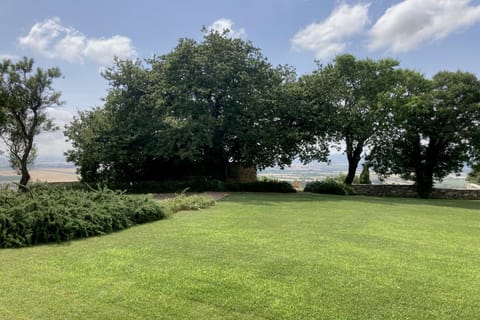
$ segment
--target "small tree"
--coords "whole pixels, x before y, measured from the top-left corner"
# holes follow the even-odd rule
[[[371,179],[370,181],[369,167],[367,163],[364,163],[363,166],[362,171],[359,177],[359,183],[362,184],[372,184]]]
[[[3,115],[3,120],[0,130],[0,137],[6,146],[11,166],[21,175],[20,186],[26,186],[30,178],[28,167],[34,160],[37,154],[34,139],[41,131],[53,131],[58,129],[54,124],[52,120],[48,118],[46,112],[47,108],[60,105],[60,93],[53,90],[52,85],[53,79],[60,77],[61,73],[58,68],[52,68],[45,70],[39,68],[33,69],[33,59],[24,58],[14,64],[8,59],[0,63],[0,108]]]

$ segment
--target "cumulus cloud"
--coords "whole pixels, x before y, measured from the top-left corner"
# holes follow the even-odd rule
[[[60,160],[64,160],[64,153],[71,148],[71,144],[65,141],[65,137],[62,130],[58,130],[53,132],[44,132],[39,135],[35,139],[35,143],[37,147],[39,157],[55,159]]]
[[[46,109],[47,117],[53,119],[56,124],[62,128],[65,124],[70,123],[73,119],[73,115],[70,111],[63,109],[49,107],[49,108]]]
[[[370,36],[369,49],[374,50],[385,48],[393,52],[402,52],[414,49],[424,42],[438,40],[443,38],[454,32],[468,27],[480,21],[480,6],[470,6],[470,0],[406,0],[388,8],[375,24],[370,31]]]
[[[137,54],[130,38],[118,35],[113,36],[109,38],[94,38],[88,37],[81,32],[71,27],[66,27],[61,24],[60,18],[55,17],[35,24],[27,35],[18,39],[19,43],[22,47],[27,48],[48,58],[65,60],[69,62],[82,62],[85,60],[91,60],[98,63],[107,64],[113,61],[114,56],[122,58],[129,58]]]
[[[234,23],[231,19],[221,18],[212,23],[207,29],[210,31],[215,31],[221,33],[222,33],[227,30],[228,30],[228,34],[227,35],[232,38],[244,38],[246,35],[245,29],[242,28],[238,29],[234,29],[233,27]]]
[[[65,109],[52,108],[48,108],[46,113],[49,118],[53,119],[55,124],[59,127],[59,130],[52,132],[42,132],[39,136],[35,138],[35,142],[38,148],[39,156],[53,158],[64,159],[63,153],[72,147],[70,143],[65,141],[65,137],[63,133],[65,125],[69,123],[73,120],[73,114]]]
[[[303,29],[297,32],[291,40],[292,47],[297,50],[302,50],[313,51],[317,59],[324,60],[332,57],[343,52],[346,48],[348,38],[362,32],[369,22],[368,14],[369,4],[359,4],[355,5],[341,4],[322,22],[318,23],[313,23],[307,26]]]

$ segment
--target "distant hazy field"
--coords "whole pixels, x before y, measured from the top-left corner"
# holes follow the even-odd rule
[[[31,177],[31,181],[54,182],[65,182],[76,181],[78,180],[78,176],[75,168],[39,168],[37,169],[32,169],[30,172]],[[12,170],[4,169],[0,171],[0,182],[6,182],[17,181],[20,177]]]
[[[345,172],[347,166],[343,164],[333,164],[329,165],[321,163],[315,163],[304,166],[295,162],[291,167],[287,167],[282,170],[278,168],[268,168],[258,173],[259,177],[267,177],[289,182],[300,181],[303,187],[308,181],[322,180],[328,177],[334,177]],[[30,171],[32,177],[31,181],[54,182],[65,182],[76,181],[80,178],[76,173],[76,169],[72,168],[58,167],[60,168],[51,167],[47,168],[35,168]],[[470,184],[465,180],[466,175],[465,173],[460,176],[451,175],[444,179],[442,183],[436,185],[437,187],[448,188],[473,188],[474,186]],[[0,183],[5,182],[18,181],[19,178],[13,170],[5,169],[0,169]],[[394,184],[403,184],[410,183],[397,177],[390,177],[383,183]],[[371,180],[376,184],[380,182],[374,173],[371,173]]]
[[[348,164],[337,156],[331,164],[314,162],[307,165],[303,165],[298,162],[294,162],[292,166],[281,169],[277,167],[272,168],[268,168],[258,173],[258,177],[265,177],[289,182],[298,181],[303,187],[307,183],[313,181],[326,179],[328,177],[336,177],[342,174],[346,174]],[[474,185],[470,184],[466,181],[466,177],[469,170],[468,170],[459,176],[452,174],[448,176],[440,183],[436,183],[435,186],[439,188],[478,188]],[[404,180],[397,176],[392,176],[383,181],[380,181],[374,172],[370,172],[370,178],[374,184],[411,184],[412,182]],[[362,168],[360,166],[357,171],[357,175],[359,175]]]

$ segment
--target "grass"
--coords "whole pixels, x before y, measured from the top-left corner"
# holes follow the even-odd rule
[[[461,201],[376,198],[304,194],[234,194],[206,210],[181,212],[166,220],[147,224],[109,235],[76,241],[62,245],[47,245],[29,248],[0,250],[0,314],[3,319],[327,319],[476,319],[480,313],[480,201]]]

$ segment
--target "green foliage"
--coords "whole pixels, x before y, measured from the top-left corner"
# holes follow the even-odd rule
[[[195,179],[183,180],[157,181],[145,182],[135,182],[130,185],[125,185],[117,186],[118,189],[125,190],[129,193],[158,193],[181,192],[184,190],[191,192],[218,191],[251,192],[271,192],[288,193],[295,192],[295,190],[290,183],[284,181],[268,180],[264,180],[246,183],[232,182],[227,183],[219,180],[202,178],[193,178]]]
[[[246,192],[268,192],[289,193],[296,192],[290,183],[283,181],[264,179],[258,181],[245,183],[234,182],[228,183],[219,180],[202,177],[196,177],[191,179],[179,180],[151,181],[143,181],[121,184],[111,184],[107,187],[116,190],[122,190],[129,194],[165,193],[182,193],[186,190],[190,192],[221,191]],[[80,183],[75,183],[71,185],[67,185],[68,188],[78,190],[86,190],[86,184]]]
[[[83,181],[90,182],[102,182],[107,183],[111,180],[109,177],[114,176],[115,164],[113,157],[113,151],[116,146],[115,142],[108,141],[104,138],[110,133],[112,124],[109,119],[110,115],[103,109],[97,107],[92,110],[86,111],[79,111],[69,126],[66,126],[64,133],[69,139],[73,148],[69,150],[65,153],[67,161],[73,162],[78,165],[80,164],[78,171]]]
[[[54,124],[52,119],[47,118],[46,108],[61,106],[60,93],[55,91],[52,86],[54,79],[61,76],[60,70],[56,67],[45,70],[33,68],[34,61],[25,57],[14,64],[7,58],[0,63],[0,136],[6,148],[11,166],[21,175],[20,186],[26,186],[30,179],[28,168],[33,162],[37,154],[34,138],[41,132],[54,131],[58,129]]]
[[[289,164],[298,152],[296,143],[299,139],[292,124],[290,88],[295,79],[295,72],[289,68],[281,66],[274,68],[258,49],[249,42],[215,32],[206,33],[202,42],[182,38],[175,49],[167,54],[150,59],[143,63],[139,61],[116,61],[115,66],[103,73],[111,86],[103,107],[90,111],[82,111],[68,127],[65,133],[73,148],[67,152],[67,159],[77,165],[85,182],[100,181],[110,183],[128,183],[138,181],[175,179],[193,176],[210,176],[224,181],[226,165],[230,162],[261,168],[269,166]]]
[[[304,192],[308,192],[324,194],[348,195],[351,195],[355,193],[351,186],[332,178],[328,178],[323,181],[316,181],[307,183],[304,189]]]
[[[295,193],[296,191],[294,187],[289,183],[284,181],[266,180],[260,180],[260,181],[240,183],[225,183],[225,189],[229,191],[242,192],[262,192],[285,193]]]
[[[377,173],[382,175],[399,174],[404,178],[415,181],[417,191],[421,197],[428,197],[432,190],[434,180],[440,180],[453,172],[460,173],[465,164],[473,160],[476,152],[474,138],[479,133],[480,105],[480,83],[474,74],[459,72],[440,72],[434,76],[432,80],[427,80],[421,75],[411,71],[403,71],[402,78],[398,84],[394,95],[385,97],[385,103],[389,104],[391,110],[384,133],[378,140],[369,157],[369,162]]]
[[[345,181],[347,176],[347,174],[343,173],[341,173],[336,176],[329,176],[325,179],[328,180],[332,180],[345,185]],[[359,184],[360,183],[359,176],[355,176],[353,182],[351,183],[355,184]]]
[[[208,196],[196,195],[187,195],[184,193],[182,193],[173,198],[162,200],[159,205],[166,210],[165,211],[171,214],[179,211],[190,210],[198,210],[207,208],[215,205],[215,201]]]
[[[345,152],[347,156],[349,165],[345,183],[352,184],[364,147],[371,143],[372,138],[380,132],[388,112],[380,102],[380,97],[387,95],[393,90],[396,82],[398,61],[390,59],[384,59],[376,61],[368,59],[358,60],[352,55],[346,54],[337,56],[334,62],[325,66],[319,65],[317,70],[300,78],[299,83],[307,103],[310,107],[308,114],[312,121],[306,128],[312,137],[317,137],[318,141],[329,141],[339,149],[341,141],[345,143]],[[317,144],[315,143],[310,147],[315,148]]]
[[[104,188],[92,189],[88,191],[71,188],[46,185],[37,185],[22,192],[18,192],[6,190],[0,192],[0,248],[29,246],[40,243],[68,241],[77,238],[86,237],[105,234],[124,229],[136,224],[158,220],[165,217],[164,211],[150,198],[143,196],[130,196]]]
[[[361,174],[360,174],[358,183],[361,184],[372,184],[371,180],[370,179],[369,168],[368,164],[363,164],[363,166]]]
[[[154,193],[180,193],[184,190],[187,190],[191,192],[218,191],[225,191],[225,183],[219,180],[199,177],[194,178],[181,180],[150,181],[137,181],[130,184],[123,184],[111,185],[112,188],[120,190],[126,190],[127,193],[137,194]]]
[[[480,183],[480,163],[476,163],[472,168],[472,170],[468,175],[467,180],[473,183]]]

